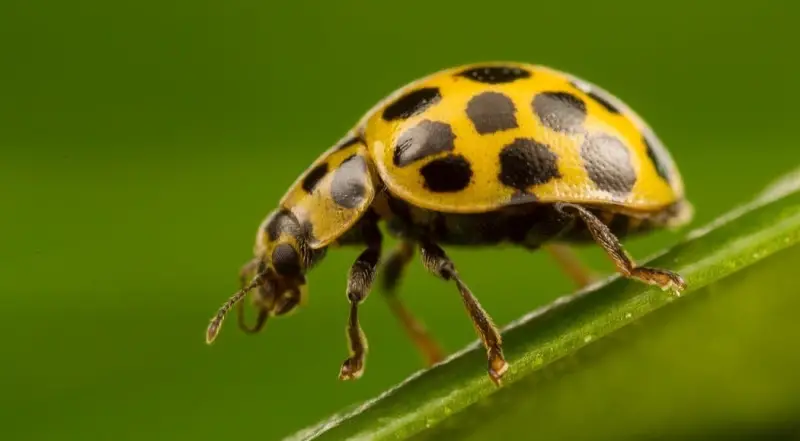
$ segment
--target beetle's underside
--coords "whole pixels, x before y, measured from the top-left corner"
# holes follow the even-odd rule
[[[530,250],[537,249],[546,244],[559,243],[573,245],[589,244],[595,241],[586,223],[560,209],[563,205],[552,203],[529,203],[513,205],[482,213],[448,213],[416,207],[384,191],[375,196],[372,213],[365,216],[336,242],[342,245],[361,244],[363,240],[361,224],[373,222],[376,215],[386,223],[388,233],[394,237],[411,241],[427,240],[449,246],[493,246],[504,243],[516,245]],[[624,208],[605,204],[590,205],[584,204],[573,204],[584,208],[594,217],[607,227],[615,237],[622,239],[667,227],[688,207],[684,201],[654,212],[633,212]]]
[[[428,271],[442,279],[456,284],[469,314],[487,350],[489,375],[497,384],[508,366],[503,356],[501,337],[495,325],[457,272],[454,265],[440,245],[451,246],[487,246],[505,243],[532,250],[544,247],[581,287],[593,278],[564,245],[596,243],[602,247],[623,276],[668,289],[682,290],[686,284],[679,275],[662,269],[636,266],[623,249],[618,239],[668,226],[689,207],[684,203],[679,203],[654,213],[643,213],[637,216],[606,206],[589,206],[565,203],[527,203],[485,213],[442,213],[412,206],[383,192],[378,193],[372,205],[356,224],[336,241],[337,246],[366,246],[351,268],[346,290],[351,304],[348,335],[351,356],[342,365],[340,375],[342,379],[358,378],[362,374],[367,350],[366,337],[358,322],[358,306],[368,295],[380,264],[383,277],[382,290],[393,312],[429,365],[444,359],[444,353],[418,320],[406,309],[396,292],[404,269],[419,248],[423,264]],[[251,284],[250,288],[256,288],[255,300],[260,312],[254,327],[248,326],[243,319],[243,311],[239,302],[239,326],[249,332],[257,332],[263,327],[268,316],[282,315],[292,311],[304,298],[305,276],[300,274],[301,282],[281,288],[269,287],[265,284]],[[384,257],[380,222],[385,222],[388,233],[399,239],[398,246]],[[243,268],[243,285],[252,273],[270,272],[263,259],[257,258]],[[319,259],[326,254],[324,249],[316,251]],[[309,267],[316,263],[310,259]]]

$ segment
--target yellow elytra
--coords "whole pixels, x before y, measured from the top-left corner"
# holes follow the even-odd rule
[[[262,328],[268,317],[286,314],[301,304],[306,292],[306,273],[323,258],[331,245],[364,247],[351,269],[345,291],[352,307],[347,325],[350,355],[340,368],[341,379],[357,378],[362,374],[367,348],[365,335],[358,322],[358,305],[367,297],[379,268],[384,272],[383,292],[398,319],[430,365],[442,359],[442,350],[401,302],[395,292],[404,269],[419,249],[424,266],[434,275],[455,283],[487,351],[489,377],[498,384],[508,365],[503,356],[501,336],[441,246],[491,246],[510,244],[533,250],[545,247],[580,286],[589,281],[588,270],[579,264],[566,246],[592,242],[601,245],[623,276],[679,292],[686,287],[683,278],[668,270],[637,266],[626,254],[618,239],[660,228],[682,226],[692,218],[692,207],[685,198],[682,179],[669,153],[647,123],[624,103],[606,91],[575,76],[543,66],[511,62],[489,62],[449,68],[417,80],[387,96],[363,116],[354,129],[317,159],[297,180],[258,229],[254,258],[241,270],[243,288],[221,308],[208,328],[207,342],[214,340],[227,311],[253,289],[259,314],[255,327],[245,325],[239,307],[240,326],[252,333]],[[382,222],[389,234],[399,238],[399,245],[384,258]]]

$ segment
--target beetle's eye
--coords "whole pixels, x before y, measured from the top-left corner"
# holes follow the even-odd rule
[[[299,275],[301,272],[301,268],[300,257],[296,249],[288,243],[282,243],[275,247],[272,254],[272,262],[275,269],[280,275],[290,277]]]

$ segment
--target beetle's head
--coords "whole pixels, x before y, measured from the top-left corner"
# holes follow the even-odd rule
[[[242,268],[241,276],[242,288],[236,293],[220,308],[208,327],[206,339],[209,344],[214,340],[226,315],[233,307],[238,305],[239,327],[250,333],[259,332],[269,317],[287,315],[304,303],[307,291],[306,272],[310,267],[324,256],[326,250],[312,250],[307,247],[304,232],[294,216],[290,212],[278,211],[269,215],[262,225],[257,236],[255,251],[257,257]],[[255,326],[250,327],[245,324],[242,300],[250,293],[258,313]]]

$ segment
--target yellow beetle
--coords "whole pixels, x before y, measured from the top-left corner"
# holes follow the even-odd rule
[[[491,62],[448,68],[415,81],[393,93],[372,108],[347,135],[327,151],[302,174],[258,229],[253,259],[242,268],[242,289],[227,301],[208,325],[207,342],[213,342],[228,311],[239,302],[239,325],[248,332],[260,331],[268,317],[283,315],[295,309],[305,298],[307,272],[322,259],[330,245],[355,245],[365,248],[350,269],[346,292],[351,308],[347,327],[350,355],[340,367],[340,379],[359,378],[363,372],[368,343],[358,321],[358,306],[369,294],[383,252],[380,222],[384,222],[388,232],[399,239],[399,245],[384,259],[384,293],[399,321],[430,365],[444,358],[441,349],[395,295],[401,274],[418,247],[426,270],[456,285],[487,352],[489,376],[497,385],[509,365],[504,358],[500,333],[440,246],[480,246],[510,244],[533,250],[545,247],[580,286],[589,282],[589,271],[576,261],[568,246],[594,241],[603,248],[623,276],[678,292],[686,288],[681,275],[662,269],[636,266],[623,249],[618,238],[684,224],[692,218],[692,206],[685,198],[681,176],[663,145],[643,119],[613,95],[573,75],[542,66],[512,62]],[[259,314],[254,327],[244,324],[240,300],[252,290]]]

